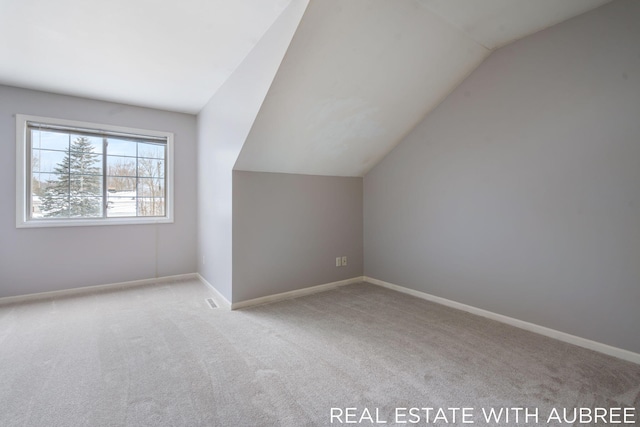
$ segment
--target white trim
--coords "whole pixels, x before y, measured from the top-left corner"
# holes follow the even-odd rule
[[[47,219],[27,220],[20,222],[20,217],[16,216],[16,228],[41,228],[64,227],[91,226],[129,225],[140,224],[154,224],[173,223],[174,219],[162,217],[118,217],[104,218],[99,220],[95,219]]]
[[[77,295],[89,294],[107,290],[112,290],[123,289],[153,284],[157,284],[190,279],[198,279],[197,273],[189,273],[178,275],[161,277],[157,278],[145,279],[123,282],[90,286],[53,291],[30,294],[0,298],[0,306],[10,304],[41,300],[52,299],[68,296]]]
[[[243,301],[231,303],[231,310],[234,310],[258,305],[271,303],[296,298],[325,291],[339,287],[351,284],[363,282],[363,276],[359,276],[354,278],[328,283],[309,287],[261,297]]]
[[[94,226],[174,223],[174,136],[173,132],[143,129],[78,121],[21,114],[16,114],[16,228],[66,227],[71,226]],[[26,139],[27,125],[28,121],[48,123],[73,128],[84,128],[138,135],[159,137],[166,138],[167,154],[165,160],[166,169],[165,184],[166,188],[165,217],[117,217],[94,219],[39,219],[35,220],[29,219],[27,197],[27,162],[30,157],[30,153],[26,153]]]
[[[17,228],[22,227],[26,220],[26,212],[29,208],[25,205],[27,192],[26,177],[26,173],[28,169],[26,164],[28,156],[26,154],[26,124],[28,115],[15,114],[16,122],[16,191],[15,195],[16,199],[16,214],[15,219]]]
[[[213,293],[213,301],[217,304],[219,308],[223,308],[229,310],[231,309],[231,303],[210,283],[202,276],[198,273],[196,273],[196,276],[200,281],[211,289]]]
[[[423,299],[474,314],[532,332],[595,351],[635,363],[640,364],[640,354],[587,339],[549,328],[489,311],[472,306],[412,289],[397,285],[370,277],[364,276],[363,280],[368,283],[376,285]]]

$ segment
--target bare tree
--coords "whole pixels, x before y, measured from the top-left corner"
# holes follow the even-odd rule
[[[40,150],[38,150],[38,155],[35,154],[35,152],[32,152],[32,156],[31,169],[32,173],[31,182],[31,190],[33,195],[40,196],[44,196],[44,190],[46,189],[46,185],[43,185],[39,178],[39,174],[32,172],[40,171]]]
[[[129,160],[110,161],[108,166],[109,190],[120,191],[131,191],[135,190],[136,178],[136,163],[134,158]]]
[[[165,198],[164,175],[164,161],[161,159],[155,159],[142,157],[138,159],[138,214],[144,216],[161,216],[165,214]]]

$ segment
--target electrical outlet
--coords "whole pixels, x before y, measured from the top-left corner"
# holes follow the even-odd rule
[[[205,265],[205,256],[202,256],[202,264]]]
[[[342,266],[347,266],[347,256],[343,256],[342,259]]]
[[[336,267],[340,267],[342,264],[342,258],[340,257],[336,257]]]

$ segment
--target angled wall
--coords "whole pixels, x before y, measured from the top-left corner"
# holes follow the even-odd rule
[[[640,309],[640,137],[640,2],[617,1],[521,40],[496,51],[364,178],[364,223],[365,275],[635,352],[640,352]]]
[[[264,98],[309,0],[293,0],[232,75],[211,99],[198,116],[198,259],[198,270],[202,277],[215,287],[227,300],[232,301],[232,169],[253,123]]]

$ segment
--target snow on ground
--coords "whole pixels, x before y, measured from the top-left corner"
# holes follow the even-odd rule
[[[107,201],[108,205],[107,214],[108,217],[127,217],[136,216],[136,191],[121,191],[117,192],[107,192]],[[32,199],[32,219],[43,218],[45,213],[41,209],[42,202],[40,197],[34,195]]]
[[[136,191],[122,191],[114,193],[108,192],[107,204],[108,202],[107,216],[110,217],[136,216]]]

